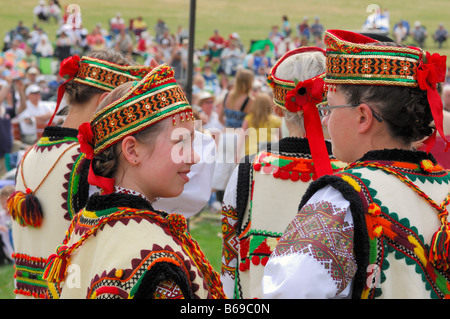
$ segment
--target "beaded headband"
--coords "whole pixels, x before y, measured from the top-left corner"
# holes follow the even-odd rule
[[[90,159],[126,137],[134,134],[170,116],[175,120],[175,115],[179,113],[181,120],[194,120],[191,107],[183,91],[174,78],[174,71],[170,66],[163,64],[153,69],[141,80],[135,83],[127,93],[95,114],[90,123],[86,122],[80,126],[78,135],[81,151]],[[98,186],[103,189],[105,193],[111,193],[115,180],[95,175],[91,167],[88,178],[89,184]]]
[[[446,68],[446,57],[438,54],[431,54],[415,47],[399,47],[384,45],[373,45],[380,42],[366,36],[353,32],[341,30],[327,30],[324,39],[326,47],[327,63],[325,81],[328,86],[340,84],[397,86],[408,87],[418,87],[422,90],[427,92],[427,98],[433,117],[436,129],[433,134],[425,143],[429,152],[435,140],[436,130],[443,138],[443,106],[441,98],[437,90],[437,83],[445,81]],[[448,148],[450,144],[445,140]]]
[[[315,170],[318,177],[325,175],[333,174],[333,172],[330,161],[324,138],[320,116],[317,108],[317,104],[322,102],[325,96],[323,79],[324,73],[301,82],[282,79],[275,76],[278,67],[288,58],[292,56],[308,52],[321,52],[325,55],[325,50],[315,47],[302,47],[289,51],[277,62],[271,70],[267,80],[268,84],[272,88],[274,97],[273,100],[275,105],[285,110],[292,112],[302,112],[306,135],[310,148]]]
[[[180,113],[182,120],[184,120],[184,113],[187,120],[192,119],[192,109],[183,91],[174,78],[174,70],[167,65],[163,64],[155,68],[144,77],[141,81],[136,83],[123,97],[107,106],[94,115],[91,121],[91,125],[94,136],[94,155],[96,155],[125,137],[133,134],[167,117]]]
[[[417,73],[423,54],[423,50],[412,47],[400,47],[371,45],[370,43],[380,42],[369,37],[356,33],[340,30],[328,30],[325,34],[324,40],[326,47],[327,65],[325,82],[331,84],[389,85],[406,86],[413,87],[417,86]]]
[[[86,56],[84,56],[80,59],[76,54],[63,60],[60,66],[59,75],[65,78],[66,80],[58,89],[58,94],[56,108],[53,116],[50,120],[48,124],[52,123],[54,116],[57,112],[61,101],[64,95],[66,84],[72,79],[76,82],[101,89],[107,92],[111,91],[118,86],[129,81],[139,81],[153,68],[149,66],[137,66],[121,65],[103,60]]]

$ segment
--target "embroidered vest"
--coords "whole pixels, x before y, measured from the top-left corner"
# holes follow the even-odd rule
[[[192,239],[187,231],[184,217],[177,214],[168,214],[142,209],[119,207],[113,207],[98,211],[82,210],[74,219],[62,246],[58,247],[58,256],[68,263],[67,268],[60,273],[67,271],[60,288],[52,284],[51,297],[64,299],[97,298],[101,299],[122,298],[134,298],[138,293],[147,298],[157,298],[160,293],[156,288],[162,289],[160,283],[177,278],[176,282],[184,296],[198,299],[223,298],[224,296],[218,275],[207,260],[196,242]],[[168,296],[167,291],[163,295]]]
[[[326,179],[344,194],[351,201],[355,227],[355,237],[358,229],[366,228],[365,234],[355,238],[355,254],[358,260],[358,270],[361,276],[355,276],[353,297],[370,298],[408,299],[449,297],[450,277],[448,271],[435,267],[429,258],[430,246],[433,236],[439,229],[441,225],[436,207],[448,204],[450,187],[450,176],[447,171],[435,165],[429,160],[422,160],[419,164],[396,161],[363,161],[350,165],[346,170]],[[336,179],[338,178],[357,192],[357,196],[351,196]]]
[[[282,152],[261,152],[255,158],[251,166],[248,182],[249,194],[245,208],[245,212],[238,223],[239,232],[238,236],[239,240],[238,263],[235,273],[235,279],[234,298],[240,299],[259,298],[263,296],[261,283],[265,266],[271,254],[289,223],[296,215],[301,198],[312,181],[317,179],[312,161],[307,154],[290,154],[284,148]],[[331,158],[333,170],[337,171],[342,168],[343,163]],[[238,189],[238,197],[240,193]]]
[[[19,165],[16,181],[16,190],[25,193],[27,188],[34,192],[40,183],[44,181],[34,195],[38,198],[43,216],[40,226],[34,227],[23,222],[20,216],[13,220],[12,226],[13,232],[15,271],[15,292],[18,298],[46,298],[47,292],[47,283],[41,278],[48,256],[54,252],[54,248],[61,242],[73,216],[85,204],[88,194],[87,177],[82,174],[85,158],[81,155],[76,137],[76,130],[71,130],[56,128],[47,128],[43,136],[24,157],[23,164],[23,171]]]

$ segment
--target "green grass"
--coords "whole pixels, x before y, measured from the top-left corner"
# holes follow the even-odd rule
[[[301,22],[306,15],[312,24],[314,16],[319,16],[326,29],[338,29],[359,30],[367,17],[369,5],[374,4],[389,10],[391,19],[391,27],[401,19],[407,20],[412,24],[419,19],[427,28],[430,34],[434,32],[440,22],[444,22],[449,30],[448,13],[450,9],[450,0],[401,0],[397,1],[379,0],[375,1],[339,0],[282,0],[278,1],[268,0],[196,0],[195,44],[197,48],[206,44],[214,29],[219,29],[221,34],[226,37],[233,32],[238,32],[244,44],[248,49],[251,40],[266,39],[272,25],[281,25],[281,17],[286,14],[293,26]],[[99,22],[106,28],[110,18],[119,12],[126,21],[141,15],[150,28],[150,32],[155,33],[153,28],[158,18],[164,19],[173,33],[180,25],[188,30],[189,22],[190,0],[155,0],[151,1],[133,0],[122,1],[118,0],[101,1],[95,0],[61,0],[61,5],[75,4],[79,6],[83,20],[83,26],[90,31]],[[15,27],[19,20],[23,20],[26,26],[31,27],[33,20],[32,11],[38,0],[15,0],[13,5],[3,5],[0,14],[0,35]],[[444,54],[450,54],[450,45],[446,44],[445,48],[439,50],[430,38],[426,43],[426,49]],[[40,24],[48,33],[51,39],[55,40],[56,25],[52,23]]]
[[[13,277],[14,273],[14,269],[13,265],[4,265],[0,266],[0,299],[13,299],[15,296],[13,292],[14,288],[14,279]]]
[[[221,214],[219,213],[215,214],[208,211],[209,210],[205,210],[189,220],[189,229],[192,236],[198,243],[203,252],[216,271],[220,273],[221,261],[222,247],[221,224]]]

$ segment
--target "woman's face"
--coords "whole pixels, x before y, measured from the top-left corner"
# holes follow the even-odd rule
[[[185,185],[189,180],[188,174],[192,165],[198,161],[198,156],[194,151],[193,147],[194,129],[194,124],[192,120],[186,121],[186,114],[183,114],[184,122],[181,121],[180,115],[175,115],[176,125],[173,125],[173,121],[172,116],[162,120],[163,127],[162,131],[158,134],[156,140],[146,145],[146,152],[141,162],[138,166],[138,170],[135,176],[138,180],[140,188],[148,198],[153,199],[160,197],[175,197],[181,194]]]
[[[338,159],[347,163],[352,162],[358,158],[357,151],[358,147],[357,138],[357,126],[355,126],[356,117],[355,114],[356,109],[353,107],[343,107],[341,108],[330,109],[330,114],[323,118],[322,123],[327,127],[332,146],[333,155]],[[335,91],[329,91],[327,95],[329,106],[334,106],[347,105],[349,104],[345,95],[338,89]]]

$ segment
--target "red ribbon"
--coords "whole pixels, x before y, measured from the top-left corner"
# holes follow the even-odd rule
[[[326,147],[320,116],[316,105],[323,101],[324,91],[324,82],[322,77],[316,77],[299,83],[298,83],[295,88],[287,93],[285,99],[285,108],[291,112],[303,111],[306,135],[310,148],[315,170],[318,177],[325,175],[329,175],[333,174],[328,152]]]
[[[93,169],[92,164],[92,160],[94,156],[94,135],[91,126],[89,122],[84,122],[86,123],[81,124],[79,128],[78,139],[80,144],[80,148],[81,152],[85,154],[87,159],[91,160],[88,176],[88,184],[96,186],[103,190],[103,194],[108,194],[112,193],[114,189],[115,179],[113,178],[108,178],[96,175]]]
[[[442,56],[436,53],[432,54],[432,55],[427,51],[425,56],[426,63],[422,61],[417,70],[417,79],[420,89],[427,91],[427,97],[435,124],[436,129],[430,137],[424,142],[427,146],[427,152],[429,152],[435,143],[436,137],[436,130],[444,140],[446,145],[445,150],[446,152],[449,148],[450,144],[445,138],[443,130],[443,105],[441,97],[438,92],[436,86],[438,82],[444,82],[446,73],[446,56]]]
[[[59,86],[58,91],[56,107],[54,112],[47,125],[51,124],[59,108],[59,106],[64,95],[65,91],[66,84],[76,76],[78,72],[80,64],[81,59],[78,55],[74,55],[63,60],[60,65],[59,75],[67,79],[66,81]]]

